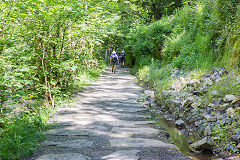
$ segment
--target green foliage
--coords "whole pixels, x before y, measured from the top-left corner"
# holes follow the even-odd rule
[[[167,88],[169,84],[168,85],[169,77],[171,72],[171,68],[169,66],[159,63],[159,61],[155,60],[152,59],[149,63],[140,68],[139,66],[138,71],[136,74],[138,78],[142,84],[154,89],[158,91],[162,90]]]
[[[132,48],[128,47],[134,58],[140,55],[151,55],[160,60],[171,63],[176,67],[188,69],[201,68],[211,68],[215,66],[224,65],[227,69],[230,63],[231,67],[237,66],[239,62],[239,47],[237,47],[239,43],[239,29],[235,28],[239,25],[239,8],[236,0],[227,0],[229,1],[217,0],[214,2],[203,0],[196,0],[192,1],[185,1],[183,7],[176,11],[176,14],[166,17],[162,17],[160,20],[149,25],[140,26],[135,30],[132,31],[130,35],[131,39],[127,42]]]
[[[214,83],[213,86],[209,87],[208,92],[204,94],[204,98],[203,102],[207,104],[208,103],[215,99],[222,98],[222,96],[229,94],[237,96],[237,97],[240,96],[240,92],[239,77],[240,79],[239,75],[230,75],[232,76],[227,76],[222,78],[218,83]],[[214,94],[213,92],[217,91],[217,94]]]
[[[1,136],[0,147],[0,154],[2,159],[19,159],[27,156],[38,147],[39,142],[44,139],[43,130],[42,130],[44,126],[41,117],[38,115],[28,115],[28,113],[23,113],[19,118],[17,117],[9,119],[0,119],[4,130],[0,135]]]

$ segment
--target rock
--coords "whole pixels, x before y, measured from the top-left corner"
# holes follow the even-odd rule
[[[209,136],[211,133],[211,128],[209,124],[205,129],[204,132],[204,136]]]
[[[165,143],[159,140],[150,139],[142,138],[127,138],[123,137],[125,138],[117,138],[110,140],[110,143],[112,147],[125,147],[130,148],[134,147],[138,148],[153,147],[158,147],[162,148],[160,147],[167,148],[178,148],[175,145],[167,143]]]
[[[187,130],[186,129],[183,129],[179,131],[184,134],[186,136],[188,136],[189,135]]]
[[[225,103],[222,105],[224,109],[228,109],[230,106],[230,104],[229,103]]]
[[[87,160],[82,154],[78,153],[64,153],[62,154],[46,154],[41,156],[36,159],[37,160],[58,160],[56,159],[61,160]]]
[[[223,115],[220,114],[222,113],[216,113],[216,115],[215,115],[217,119],[218,120],[222,120],[223,119]]]
[[[137,158],[137,153],[141,152],[138,150],[120,150],[108,155],[101,158],[103,160],[138,160],[139,158],[138,156]]]
[[[208,107],[214,108],[215,106],[215,104],[211,103],[210,104],[209,102]]]
[[[204,150],[204,149],[209,150],[213,149],[212,148],[212,146],[209,141],[207,137],[204,138],[194,143],[189,146],[190,150],[192,150],[194,152],[199,152],[200,150],[200,152]]]
[[[152,102],[150,104],[151,107],[156,107],[157,106],[156,103]]]
[[[234,95],[225,95],[224,99],[223,97],[224,102],[231,102],[237,99]]]
[[[198,108],[201,106],[201,102],[195,102],[191,105],[193,106],[191,107]]]
[[[199,96],[202,95],[200,91],[193,91],[193,93],[191,94]]]
[[[214,109],[211,107],[207,107],[206,112],[207,110],[207,114],[211,114],[214,113]],[[203,116],[205,116],[204,114]]]
[[[204,88],[200,88],[199,91],[200,93],[201,91],[201,94],[207,93],[208,89],[207,87],[202,87]]]
[[[183,101],[182,100],[181,107],[182,107],[186,108],[191,106],[192,103],[194,103],[190,100],[188,99]]]
[[[210,74],[206,74],[205,77],[210,77],[211,75]]]
[[[240,97],[237,98],[231,102],[231,106],[232,105],[240,104]]]
[[[187,87],[188,86],[196,87],[200,84],[198,80],[194,79],[191,80],[186,83]]]
[[[211,137],[212,141],[220,140],[222,138],[220,137],[212,137],[212,139]]]
[[[235,108],[235,112],[240,112],[240,107],[236,107],[238,108]]]
[[[240,142],[237,146],[237,149],[240,149]]]
[[[168,95],[173,96],[171,97],[176,97],[180,94],[179,93],[178,91],[174,91],[170,90],[168,93]]]
[[[173,99],[169,99],[166,101],[168,105],[170,108],[174,109],[178,106],[182,104],[181,103],[179,100]]]
[[[219,94],[220,93],[216,90],[213,90],[212,92],[211,90],[211,94],[215,96],[218,96]]]
[[[228,74],[230,73],[226,70],[224,69],[219,72],[220,76],[223,76]]]
[[[144,94],[146,94],[146,96],[152,98],[150,99],[154,99],[154,91],[146,90],[145,89]]]
[[[172,84],[171,86],[170,84],[170,89],[175,90],[177,88],[176,85],[177,84]]]
[[[165,96],[167,96],[168,95],[168,91],[165,91],[164,89],[160,92]]]
[[[216,73],[210,76],[210,78],[211,80],[216,81],[220,76],[219,77],[218,73]]]
[[[236,135],[232,135],[231,138],[235,141],[239,143],[240,143],[240,134],[234,134]]]
[[[196,121],[195,124],[196,128],[197,127],[201,124],[201,121]]]
[[[214,104],[219,105],[224,102],[223,99],[224,98],[219,98],[216,102],[216,103]]]
[[[180,120],[178,120],[174,123],[178,126],[183,126],[184,124],[184,122],[181,118]]]
[[[210,115],[205,115],[204,118],[209,122],[214,122],[218,119],[217,118]]]
[[[93,146],[93,141],[91,141],[83,139],[78,139],[80,140],[65,141],[67,142],[58,143],[57,146],[63,148],[73,148],[77,149],[84,148],[88,148]]]
[[[212,80],[208,78],[205,80],[205,86],[212,86],[213,84]]]
[[[231,116],[232,118],[234,116],[235,110],[231,107],[226,110],[227,114]]]
[[[111,135],[114,137],[128,137],[132,135],[141,135],[150,136],[157,135],[159,132],[159,130],[151,128],[142,127],[136,128],[129,128],[117,127],[113,127],[111,131]]]

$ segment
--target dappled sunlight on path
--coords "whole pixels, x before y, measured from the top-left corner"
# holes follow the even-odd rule
[[[129,70],[125,68],[118,70],[115,74],[111,73],[111,69],[108,67],[98,81],[85,88],[83,92],[78,93],[77,98],[78,100],[73,107],[64,106],[64,107],[58,109],[57,116],[50,121],[58,124],[58,127],[47,131],[47,138],[42,144],[38,151],[34,154],[36,160],[59,159],[63,160],[68,159],[76,159],[76,157],[81,160],[91,159],[126,160],[149,159],[188,159],[175,149],[178,148],[169,142],[164,136],[160,136],[166,132],[154,128],[154,122],[150,120],[151,116],[147,115],[147,109],[137,103],[137,99],[143,95],[143,89],[134,83],[134,76],[130,75]]]

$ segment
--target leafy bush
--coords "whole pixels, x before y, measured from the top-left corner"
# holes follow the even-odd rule
[[[2,159],[19,159],[27,156],[39,146],[39,142],[44,139],[44,135],[42,131],[43,131],[44,125],[40,116],[38,115],[27,115],[26,113],[21,116],[21,117],[17,118],[17,117],[9,119],[1,119],[1,123],[4,127],[4,131],[0,134],[1,138],[0,145],[0,154]]]
[[[160,60],[169,62],[173,64],[173,66],[180,68],[192,69],[197,68],[211,68],[215,66],[223,65],[227,68],[230,64],[231,68],[239,64],[239,47],[237,47],[240,35],[237,26],[239,26],[239,6],[237,9],[237,0],[231,0],[225,1],[221,0],[217,0],[213,4],[211,1],[201,0],[195,0],[190,2],[186,1],[183,7],[176,11],[176,14],[167,17],[163,17],[158,21],[146,26],[139,26],[135,31],[131,33],[131,37],[135,37],[131,41],[131,47],[135,57],[142,55],[150,55]]]

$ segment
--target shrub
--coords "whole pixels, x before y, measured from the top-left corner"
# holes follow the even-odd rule
[[[44,139],[43,133],[42,131],[44,127],[41,117],[38,115],[27,115],[25,112],[21,117],[17,118],[17,117],[10,119],[1,119],[1,123],[3,123],[4,129],[5,130],[1,133],[0,150],[0,154],[2,159],[19,159],[27,156],[39,146],[39,142]]]

